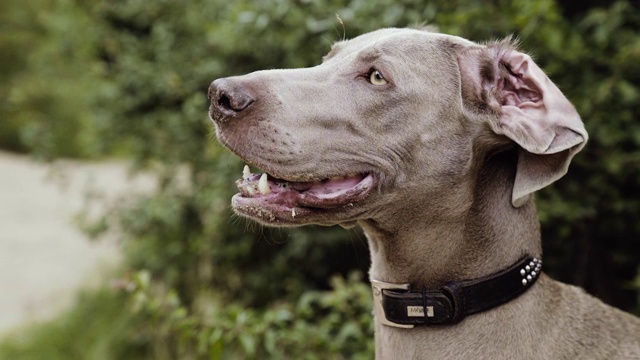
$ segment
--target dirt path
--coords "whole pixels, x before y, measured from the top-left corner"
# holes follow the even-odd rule
[[[73,225],[74,218],[84,207],[87,192],[100,193],[107,199],[114,201],[119,194],[147,191],[154,186],[150,177],[139,177],[133,180],[129,179],[126,164],[117,162],[99,163],[85,163],[69,161],[61,161],[51,165],[36,162],[27,157],[0,152],[0,334],[25,323],[45,319],[72,303],[76,290],[81,286],[87,286],[99,278],[101,272],[117,263],[120,254],[114,241],[91,242]]]

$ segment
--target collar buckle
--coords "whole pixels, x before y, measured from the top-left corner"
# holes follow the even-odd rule
[[[394,322],[388,320],[385,313],[383,303],[383,292],[386,290],[393,290],[410,291],[410,285],[406,283],[404,284],[389,283],[371,279],[370,281],[372,289],[374,306],[374,314],[376,321],[384,325],[400,328],[414,328],[415,325],[411,324],[402,324]]]

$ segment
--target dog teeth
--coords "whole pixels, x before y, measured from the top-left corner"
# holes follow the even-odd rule
[[[291,214],[292,218],[295,218],[296,214],[295,208],[292,208]]]
[[[245,179],[245,180],[249,178],[251,174],[250,170],[248,165],[244,165],[243,172],[243,179]]]
[[[258,188],[259,192],[263,195],[267,195],[271,192],[267,179],[267,174],[263,173],[260,178],[258,184]]]

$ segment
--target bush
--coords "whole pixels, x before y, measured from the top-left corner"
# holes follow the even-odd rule
[[[177,292],[165,289],[163,283],[152,283],[148,272],[140,272],[133,281],[132,310],[141,317],[140,335],[149,340],[154,359],[180,359],[201,358],[224,359],[230,358],[259,359],[269,358],[280,359],[369,359],[373,357],[373,320],[370,314],[371,305],[370,288],[362,282],[361,274],[355,273],[347,279],[340,277],[332,277],[332,291],[308,291],[295,302],[277,302],[264,309],[258,310],[246,307],[237,302],[222,301],[213,290],[201,292],[195,306],[183,305]]]
[[[638,168],[633,166],[638,156],[638,126],[632,121],[638,112],[638,66],[634,56],[639,51],[638,16],[628,2],[619,2],[607,9],[594,9],[573,22],[564,18],[554,1],[462,2],[454,6],[451,2],[385,1],[376,3],[352,1],[303,2],[276,0],[253,5],[248,2],[221,3],[209,2],[184,8],[180,3],[148,3],[140,1],[102,4],[96,10],[108,25],[103,42],[110,71],[108,76],[118,95],[105,105],[113,113],[110,138],[129,138],[141,164],[161,162],[168,184],[156,197],[146,200],[131,213],[123,214],[124,227],[144,251],[132,261],[136,268],[152,268],[154,275],[178,287],[185,297],[203,282],[224,290],[232,299],[242,299],[253,305],[270,303],[283,293],[297,295],[309,286],[319,286],[331,271],[348,272],[352,259],[340,264],[326,260],[353,250],[343,230],[244,231],[247,225],[229,226],[227,205],[242,164],[225,153],[210,137],[211,125],[204,120],[207,103],[204,92],[213,78],[265,68],[309,66],[317,63],[332,41],[384,26],[405,26],[423,21],[436,24],[444,31],[480,41],[513,33],[521,38],[524,49],[534,49],[538,61],[577,106],[592,137],[586,151],[577,158],[568,177],[539,195],[548,269],[559,278],[582,286],[608,301],[629,310],[637,307],[637,288],[632,287],[640,254],[631,244],[640,231],[633,218],[639,211],[637,198],[629,195],[638,185]],[[177,164],[190,165],[189,188],[177,191],[171,186]],[[314,270],[292,275],[284,264],[301,262]],[[204,267],[212,274],[227,273],[225,281],[197,276]],[[253,288],[260,298],[243,296]],[[309,262],[299,255],[312,256]],[[260,240],[263,236],[275,246]],[[328,241],[309,237],[334,239]]]
[[[0,1],[0,21],[4,29],[0,34],[0,61],[3,65],[0,77],[0,148],[21,151],[29,151],[40,158],[71,157],[91,157],[106,153],[107,149],[99,148],[100,143],[97,139],[101,130],[101,110],[95,107],[95,98],[100,96],[105,87],[96,84],[105,85],[103,63],[98,57],[96,44],[100,37],[100,22],[82,6],[71,0],[52,2],[41,0],[29,0],[24,2]]]

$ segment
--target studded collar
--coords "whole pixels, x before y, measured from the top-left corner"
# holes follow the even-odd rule
[[[502,271],[482,278],[448,283],[438,290],[411,291],[409,284],[396,284],[383,282],[372,279],[371,282],[374,301],[374,311],[378,322],[388,326],[404,328],[412,328],[416,325],[434,325],[453,324],[461,321],[464,317],[496,307],[516,298],[528,290],[537,280],[542,270],[542,260],[534,257],[525,257],[510,267]]]

